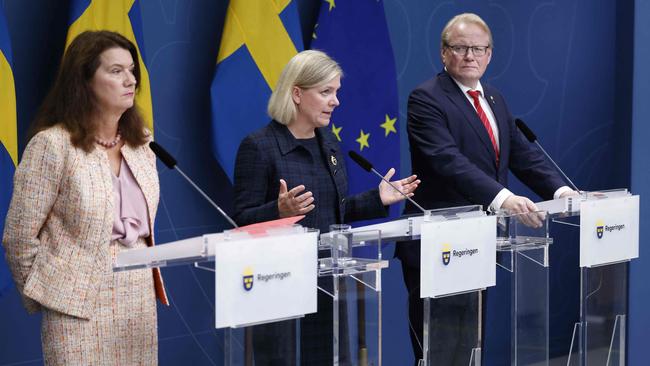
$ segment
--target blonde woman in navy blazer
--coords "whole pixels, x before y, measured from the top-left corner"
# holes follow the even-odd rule
[[[292,58],[283,71],[269,101],[268,112],[273,120],[265,127],[247,136],[240,145],[236,159],[234,184],[235,192],[235,221],[242,225],[297,215],[307,215],[300,224],[309,227],[318,228],[325,233],[331,224],[381,217],[386,215],[386,206],[404,200],[403,196],[382,182],[379,187],[357,195],[348,196],[344,156],[334,136],[328,127],[332,113],[339,104],[336,93],[341,86],[342,70],[338,64],[323,52],[311,50],[301,52]],[[415,176],[392,182],[408,195],[412,195],[419,182]],[[331,190],[327,202],[317,202],[314,187]],[[330,181],[326,188],[321,183],[319,175],[327,176],[323,182]],[[395,172],[392,168],[385,176],[389,180]]]
[[[291,59],[283,71],[269,101],[268,112],[273,120],[265,127],[247,136],[240,145],[235,166],[235,221],[242,225],[297,215],[307,215],[300,223],[304,226],[318,229],[322,232],[328,232],[329,225],[386,216],[388,205],[404,200],[403,196],[383,182],[376,188],[357,195],[348,195],[348,187],[343,154],[334,136],[328,127],[332,113],[339,104],[337,92],[341,86],[342,71],[339,65],[323,52],[310,50],[301,52]],[[304,318],[301,323],[301,359],[303,365],[332,365],[331,299],[319,296],[319,312]],[[266,355],[283,347],[270,341],[289,331],[291,327],[284,329],[277,325],[270,326],[255,337],[256,348],[267,347]],[[414,175],[410,177],[393,182],[406,195],[412,195],[419,182]],[[263,364],[285,364],[281,352],[261,361],[262,352],[256,354],[257,361]],[[395,171],[391,168],[385,177],[390,180]]]
[[[137,51],[132,43],[116,32],[84,32],[74,40],[66,51],[56,82],[45,100],[33,127],[34,134],[25,150],[14,179],[14,193],[7,216],[3,240],[9,265],[28,312],[43,311],[41,335],[45,365],[157,364],[157,329],[156,298],[168,304],[159,269],[148,269],[114,273],[111,266],[120,250],[154,245],[153,224],[159,197],[159,187],[154,156],[146,144],[152,138],[144,128],[142,119],[137,112],[134,97],[140,76]]]

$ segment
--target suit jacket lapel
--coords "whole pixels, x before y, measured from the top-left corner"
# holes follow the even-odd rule
[[[339,152],[339,145],[327,136],[330,131],[322,131],[322,129],[317,129],[316,131],[320,142],[321,152],[324,158],[326,159],[329,173],[335,183],[337,192],[339,199],[342,197],[342,193],[343,185],[346,183],[343,174],[340,174],[343,166],[341,161],[339,161],[342,157]]]
[[[503,103],[497,103],[498,100],[496,91],[488,85],[483,85],[486,97],[496,120],[498,128],[500,151],[500,159],[506,162],[506,164],[500,164],[500,169],[505,166],[507,170],[507,159],[502,159],[501,157],[505,157],[509,156],[510,131],[508,122],[509,116]]]
[[[305,157],[311,160],[312,159],[311,155],[293,136],[287,127],[275,121],[271,121],[271,125],[273,133],[278,144],[278,147],[283,159],[286,159],[286,156],[291,153],[298,154],[290,159],[300,159],[301,157]],[[313,189],[314,185],[314,174],[300,175],[297,172],[289,171],[277,172],[280,174],[279,179],[283,179],[287,182],[289,191],[296,186],[303,184],[309,190]]]
[[[441,84],[451,102],[457,106],[462,112],[470,126],[471,126],[482,142],[487,153],[489,153],[496,167],[496,159],[493,146],[486,129],[473,106],[452,78],[445,72],[441,74],[442,80],[445,81]]]
[[[327,162],[328,169],[330,176],[334,183],[337,196],[339,220],[344,220],[345,214],[345,205],[341,203],[343,198],[346,196],[348,187],[345,169],[344,158],[340,151],[340,146],[335,140],[329,129],[325,128],[317,128],[316,132],[323,157]]]
[[[129,167],[135,179],[143,193],[146,203],[148,211],[148,215],[151,237],[153,237],[153,217],[156,213],[153,204],[156,199],[158,186],[153,184],[146,184],[151,182],[151,174],[157,174],[154,168],[153,173],[148,165],[148,159],[139,151],[142,147],[133,148],[125,144],[121,149],[122,155]],[[144,148],[148,148],[145,144]]]
[[[271,121],[270,123],[277,142],[281,155],[285,156],[293,150],[300,146],[287,127],[275,121]]]
[[[147,156],[150,152],[147,144],[139,147],[133,148],[125,144],[120,150],[124,159],[128,165],[135,179],[143,193],[147,205],[150,234],[146,241],[148,246],[155,246],[154,233],[154,216],[156,213],[160,191],[158,176],[155,164],[155,158]],[[159,268],[152,268],[153,280],[156,296],[164,305],[169,305],[169,300],[167,296],[161,273]]]

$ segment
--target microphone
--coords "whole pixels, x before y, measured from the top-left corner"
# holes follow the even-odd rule
[[[352,160],[365,170],[369,172],[372,172],[381,178],[385,182],[389,184],[392,188],[398,192],[408,200],[425,214],[426,214],[427,210],[426,210],[412,199],[405,194],[396,187],[381,174],[376,170],[374,169],[372,164],[362,156],[351,149],[348,154]]]
[[[237,228],[238,226],[232,218],[231,218],[202,190],[177,166],[177,162],[175,158],[160,145],[154,141],[150,141],[149,146],[154,153],[169,169],[176,170],[186,181],[190,183],[192,187],[200,193],[213,207],[217,209],[222,216],[234,227]]]
[[[523,120],[517,118],[515,120],[515,124],[523,134],[530,143],[535,143],[547,158],[554,166],[556,169],[565,179],[571,186],[575,190],[579,192],[581,191],[577,187],[555,162],[550,156],[544,149],[538,141],[537,137],[529,127],[525,124]]]
[[[533,132],[521,119],[518,118],[514,120],[516,125],[524,135],[528,141],[532,143],[536,142],[537,138],[537,137]]]
[[[170,154],[160,145],[154,141],[151,141],[149,145],[150,148],[159,159],[170,169],[174,169],[177,164],[177,162],[174,157]]]

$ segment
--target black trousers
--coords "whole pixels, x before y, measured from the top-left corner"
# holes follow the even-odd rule
[[[296,351],[295,335],[296,331],[296,322],[300,322],[300,366],[331,366],[333,362],[333,298],[319,290],[318,295],[318,311],[298,320],[292,320],[266,324],[252,327],[250,331],[254,350],[248,359],[254,361],[246,364],[248,366],[296,366],[294,355]],[[339,319],[341,326],[339,345],[340,357],[339,361],[342,366],[351,364],[347,357],[349,353],[348,347],[349,341],[347,335],[347,304],[342,302],[339,311]],[[320,287],[332,292],[332,277],[325,277],[318,280]],[[345,286],[341,286],[340,291],[346,291]]]
[[[478,347],[478,293],[474,293],[464,294],[430,300],[430,315],[429,332],[431,361],[433,365],[454,366],[469,366],[472,348]],[[423,337],[424,303],[420,296],[420,268],[407,266],[402,262],[403,277],[408,291],[410,335],[416,366],[419,359],[423,359]]]
[[[252,341],[253,347],[252,352],[247,352],[245,366],[296,366],[296,344],[295,340],[297,319],[259,325],[252,327],[246,329],[246,343]]]

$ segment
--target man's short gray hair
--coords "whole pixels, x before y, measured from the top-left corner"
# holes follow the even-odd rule
[[[477,15],[473,13],[463,13],[456,16],[449,20],[443,29],[441,35],[441,48],[442,50],[445,46],[449,46],[449,40],[450,34],[453,28],[457,25],[462,23],[469,24],[474,24],[478,26],[484,30],[488,34],[489,38],[489,47],[493,49],[493,40],[492,35],[490,29],[487,24],[482,18]]]

